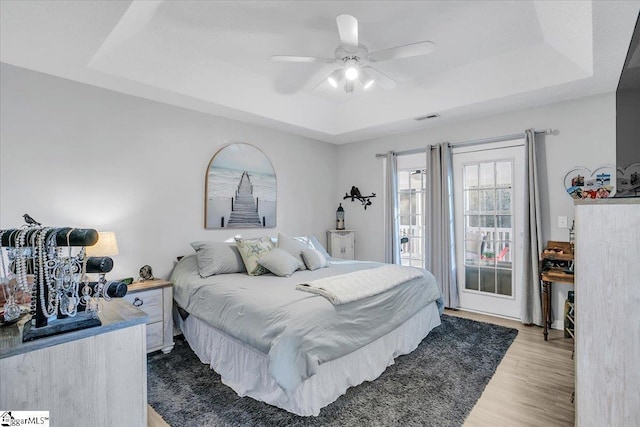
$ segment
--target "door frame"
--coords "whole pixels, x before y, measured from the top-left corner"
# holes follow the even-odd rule
[[[513,319],[521,319],[521,305],[524,287],[521,272],[523,264],[523,248],[522,239],[524,232],[523,224],[524,212],[524,195],[525,175],[518,176],[517,173],[524,170],[525,153],[524,138],[518,138],[513,140],[456,147],[452,147],[452,162],[454,181],[453,185],[454,203],[454,217],[457,275],[460,309],[488,314]],[[465,284],[465,227],[463,211],[462,169],[465,164],[476,164],[483,161],[484,156],[489,161],[512,160],[512,231],[510,250],[512,254],[512,296],[489,294],[485,292],[466,289]],[[464,156],[473,153],[473,159],[465,160]]]

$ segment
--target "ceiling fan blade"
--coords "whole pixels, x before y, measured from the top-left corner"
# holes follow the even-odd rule
[[[382,88],[387,90],[395,88],[397,86],[397,82],[393,79],[380,71],[370,66],[365,66],[361,68],[366,71],[369,75],[374,80],[376,85]]]
[[[345,14],[341,14],[336,17],[337,24],[340,38],[342,45],[346,48],[351,48],[354,50],[358,48],[358,22],[356,18],[350,15]]]
[[[287,62],[310,63],[318,62],[325,63],[331,63],[335,62],[335,58],[325,58],[315,57],[299,56],[279,55],[275,55],[270,57],[273,61]]]
[[[424,41],[376,51],[369,54],[368,60],[372,62],[386,61],[386,60],[406,58],[411,57],[425,55],[432,53],[435,49],[435,44],[430,41]]]

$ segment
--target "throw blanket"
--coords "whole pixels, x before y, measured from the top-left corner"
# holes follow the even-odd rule
[[[320,295],[326,298],[334,305],[339,305],[348,303],[379,294],[409,280],[420,277],[424,274],[419,270],[405,266],[393,265],[385,265],[380,267],[367,270],[360,271],[324,278],[303,283],[297,285],[295,289]]]

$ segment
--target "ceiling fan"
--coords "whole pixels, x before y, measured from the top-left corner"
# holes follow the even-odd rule
[[[344,82],[344,89],[346,93],[354,93],[355,83],[359,82],[365,90],[376,84],[385,89],[393,89],[397,84],[395,80],[368,64],[378,62],[430,54],[435,50],[435,44],[430,41],[423,41],[375,51],[370,53],[365,45],[359,44],[358,33],[358,22],[355,17],[347,14],[340,14],[336,19],[341,44],[335,50],[335,58],[329,58],[302,56],[278,55],[270,56],[275,61],[309,63],[315,62],[324,63],[338,63],[340,67],[333,71],[326,79],[332,87],[337,88]]]

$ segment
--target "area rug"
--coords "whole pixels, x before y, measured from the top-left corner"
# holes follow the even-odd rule
[[[244,426],[454,426],[462,424],[481,395],[507,350],[517,335],[517,330],[456,317],[442,315],[442,325],[434,329],[412,354],[399,357],[379,378],[350,389],[336,401],[322,409],[318,417],[301,417],[247,397],[238,397],[234,391],[220,382],[220,376],[200,361],[184,340],[177,339],[175,349],[169,354],[151,354],[148,359],[148,403],[173,427]]]

